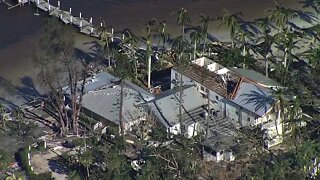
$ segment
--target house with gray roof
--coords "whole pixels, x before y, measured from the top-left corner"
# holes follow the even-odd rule
[[[239,75],[239,76],[244,77],[252,81],[253,81],[259,85],[268,88],[276,88],[281,87],[280,83],[277,82],[267,77],[262,74],[255,71],[251,69],[235,68],[231,68],[231,72],[232,71]]]
[[[187,137],[191,137],[196,135],[200,129],[199,122],[202,121],[202,116],[204,115],[205,111],[203,107],[206,103],[200,92],[193,85],[183,86],[182,100],[183,98],[182,105],[182,124],[180,124],[179,109],[179,101],[180,103],[179,97],[180,93],[178,88],[173,89],[166,92],[162,94],[147,102],[146,104],[154,114],[159,123],[165,127],[168,133],[176,134],[181,134],[181,125],[184,130],[184,132]]]
[[[82,104],[83,111],[88,115],[106,123],[110,122],[116,125],[120,125],[120,97],[121,89],[120,85],[110,84],[112,85],[102,87],[102,88],[84,94]],[[144,108],[138,105],[146,102],[147,98],[142,95],[148,93],[144,92],[142,94],[139,90],[135,89],[137,87],[131,87],[132,84],[125,82],[124,88],[123,107],[123,119],[125,127],[125,131],[131,131],[133,126],[146,119],[147,113]],[[150,99],[152,96],[150,93]]]
[[[119,82],[120,78],[114,76],[107,72],[101,72],[96,74],[91,77],[87,78],[84,88],[85,92],[82,99],[82,111],[88,116],[107,124],[118,126],[120,125],[120,98],[121,88],[118,82]],[[146,119],[147,114],[145,108],[139,105],[148,101],[149,101],[155,97],[150,93],[144,89],[128,81],[124,81],[124,86],[123,90],[124,94],[123,101],[123,116],[125,131],[130,131],[133,126]],[[70,93],[68,87],[63,88],[67,94]],[[79,87],[80,87],[82,82],[79,82]]]

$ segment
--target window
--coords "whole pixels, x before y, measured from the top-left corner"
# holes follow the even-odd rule
[[[238,111],[234,112],[237,114],[235,115],[239,115],[239,112]]]
[[[216,95],[216,100],[219,101],[219,97],[217,96]]]
[[[247,120],[249,122],[252,120],[248,117]]]
[[[205,87],[204,86],[200,86],[200,90],[204,92],[205,92]]]

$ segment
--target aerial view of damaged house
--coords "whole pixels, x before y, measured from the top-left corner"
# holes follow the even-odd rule
[[[148,114],[152,112],[158,125],[163,126],[169,134],[182,134],[189,138],[195,136],[204,134],[205,138],[201,144],[203,147],[203,156],[205,160],[218,161],[223,160],[232,161],[235,157],[231,149],[236,143],[238,136],[238,131],[241,127],[249,129],[258,128],[262,129],[264,146],[267,149],[279,144],[282,142],[283,127],[281,123],[281,111],[279,107],[279,102],[274,96],[274,92],[281,86],[276,82],[253,70],[238,68],[226,68],[211,60],[204,57],[193,60],[191,64],[186,67],[173,67],[171,70],[171,89],[166,91],[153,94],[142,88],[130,82],[125,82],[125,90],[126,94],[123,100],[123,113],[125,128],[126,132],[130,132],[134,126],[145,120]],[[88,115],[101,120],[101,122],[109,122],[119,127],[120,122],[119,118],[120,88],[115,82],[120,79],[106,72],[102,72],[97,74],[89,80],[85,87],[86,92],[83,98],[83,111]],[[182,96],[181,113],[179,106],[180,92],[182,92]],[[179,84],[182,75],[182,89]]]

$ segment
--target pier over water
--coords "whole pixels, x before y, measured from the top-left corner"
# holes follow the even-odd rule
[[[72,25],[75,27],[79,28],[79,32],[86,35],[93,37],[99,37],[99,27],[95,27],[93,24],[93,18],[83,18],[81,13],[80,11],[79,16],[73,16],[72,13],[72,8],[69,8],[69,11],[62,10],[60,9],[61,5],[59,0],[57,6],[54,6],[50,4],[50,0],[18,0],[18,4],[14,5],[13,5],[9,3],[5,0],[0,0],[9,7],[7,8],[10,9],[27,4],[33,4],[39,9],[47,13],[48,13],[49,16],[53,16],[57,18],[63,22],[63,23]],[[102,26],[102,23],[99,25]],[[112,31],[113,33],[113,28]]]

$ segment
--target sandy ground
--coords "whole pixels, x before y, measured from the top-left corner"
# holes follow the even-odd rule
[[[53,159],[58,156],[58,155],[50,150],[48,151],[49,152],[36,154],[31,157],[31,164],[34,169],[34,172],[37,174],[44,173],[49,171],[52,172],[52,177],[58,180],[63,180],[67,178],[67,173],[68,173],[66,168],[59,164]],[[60,154],[64,150],[58,150],[56,151]]]

